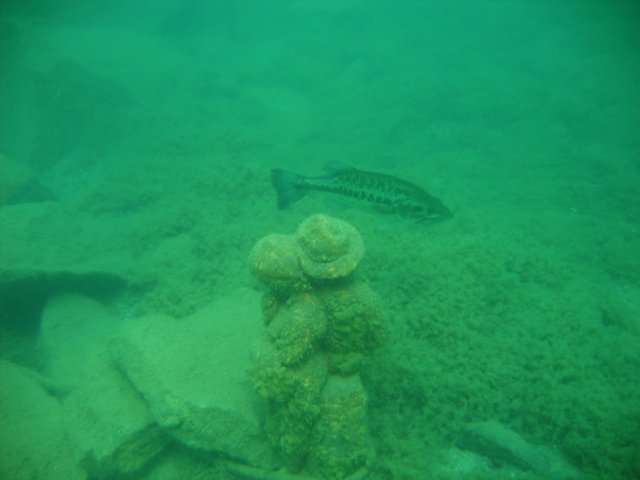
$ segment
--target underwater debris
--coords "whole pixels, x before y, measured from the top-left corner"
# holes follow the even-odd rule
[[[324,215],[315,215],[302,222],[295,235],[269,235],[258,242],[249,255],[250,267],[255,276],[269,288],[263,300],[263,312],[268,324],[267,334],[256,346],[251,374],[255,390],[266,402],[267,414],[265,432],[289,474],[334,480],[361,478],[373,454],[366,419],[366,394],[359,375],[363,359],[383,341],[385,330],[377,298],[365,282],[352,276],[364,256],[364,244],[358,231],[346,222]]]
[[[495,421],[487,421],[468,424],[457,440],[457,447],[471,451],[489,459],[495,465],[510,465],[521,470],[533,472],[545,478],[557,480],[571,480],[579,478],[578,472],[559,455],[546,447],[534,445],[528,442],[517,433],[501,424]]]

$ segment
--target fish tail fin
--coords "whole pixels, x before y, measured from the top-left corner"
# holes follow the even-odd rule
[[[271,174],[272,185],[276,191],[277,197],[277,205],[279,209],[287,209],[306,194],[306,190],[299,185],[299,180],[303,177],[293,172],[280,169],[272,169]]]

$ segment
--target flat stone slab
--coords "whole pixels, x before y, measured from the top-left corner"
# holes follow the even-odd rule
[[[88,214],[78,212],[57,202],[42,202],[4,206],[0,210],[0,229],[3,233],[3,237],[12,240],[0,243],[0,271],[4,277],[16,279],[18,275],[10,272],[67,272],[75,274],[102,272],[117,276],[123,276],[131,265],[131,259],[122,253],[122,247],[127,237],[122,234],[127,232],[124,225],[94,218]]]
[[[107,294],[125,285],[132,262],[123,243],[127,237],[123,225],[97,220],[88,215],[75,212],[56,202],[40,202],[5,206],[0,208],[0,230],[3,240],[0,244],[0,322],[28,331],[37,331],[41,311],[48,296],[55,291],[72,290],[95,296]]]
[[[5,361],[0,361],[0,478],[18,480],[46,479],[51,480],[83,480],[87,478],[86,474],[76,463],[63,426],[62,406],[55,398],[47,394],[32,374],[20,367]]]
[[[146,403],[116,368],[104,367],[94,372],[96,377],[90,382],[72,391],[63,404],[64,426],[73,449],[75,460],[94,478],[103,478],[127,476],[139,472],[171,441],[154,420]]]
[[[93,477],[127,476],[138,472],[163,449],[169,440],[154,420],[145,401],[113,364],[108,349],[109,342],[120,330],[121,320],[110,312],[99,302],[83,295],[72,293],[63,293],[50,297],[44,308],[38,342],[46,357],[45,375],[64,397],[63,410],[64,426],[71,444],[75,460]]]
[[[96,378],[96,373],[110,367],[111,360],[108,350],[109,341],[117,335],[122,321],[97,300],[77,293],[60,293],[47,299],[43,310],[38,337],[38,344],[46,357],[46,363],[44,373],[51,381],[69,390],[91,382]]]
[[[274,455],[262,431],[259,405],[247,372],[251,354],[251,346],[264,331],[259,293],[243,289],[230,296],[215,302],[191,317],[179,320],[162,316],[145,317],[128,323],[123,330],[123,335],[112,343],[111,350],[114,360],[125,375],[146,400],[157,423],[179,442],[196,449],[211,451],[257,466],[271,466],[276,464]]]

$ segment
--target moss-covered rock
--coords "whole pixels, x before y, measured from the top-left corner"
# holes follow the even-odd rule
[[[348,352],[344,353],[330,352],[327,355],[329,372],[333,374],[337,374],[345,376],[356,374],[359,372],[366,357],[365,353],[359,352]]]
[[[318,295],[327,315],[328,323],[327,336],[325,340],[326,348],[331,352],[343,353],[352,352],[367,352],[379,346],[382,342],[386,332],[383,322],[383,315],[376,296],[368,285],[363,281],[357,281],[346,284],[328,285],[318,291]]]
[[[272,343],[265,339],[260,344],[250,373],[256,389],[261,396],[267,400],[267,409],[268,413],[265,424],[265,431],[271,444],[277,451],[282,461],[289,470],[296,471],[302,468],[309,452],[310,436],[319,411],[319,396],[327,377],[327,361],[323,354],[314,355],[295,368],[285,367],[277,360],[277,352]]]
[[[361,235],[356,229],[344,221],[324,215],[314,215],[301,223],[296,235],[297,242],[300,247],[299,261],[305,273],[314,279],[323,280],[330,280],[347,276],[357,268],[364,256],[365,250]]]
[[[258,242],[251,252],[249,262],[253,275],[270,288],[263,297],[262,306],[268,332],[258,343],[250,373],[256,390],[266,401],[265,433],[288,471],[309,473],[332,480],[340,480],[364,469],[370,454],[366,417],[365,394],[358,374],[365,356],[382,342],[385,332],[377,299],[367,284],[353,275],[364,254],[364,246],[359,232],[346,222],[323,215],[314,215],[301,224],[295,236],[269,235]]]
[[[333,375],[328,377],[320,397],[320,411],[317,422],[314,428],[308,466],[311,473],[319,477],[334,480],[340,480],[354,473],[366,465],[372,454],[366,418],[366,393],[358,375],[346,377]]]
[[[289,294],[296,291],[303,291],[308,289],[308,281],[298,262],[298,248],[293,236],[273,234],[261,239],[253,248],[249,256],[249,263],[252,274],[271,289],[285,294]]]
[[[302,360],[313,351],[318,343],[325,335],[327,328],[327,322],[322,307],[313,294],[307,293],[294,296],[279,312],[271,322],[268,329],[270,337],[277,351],[277,356],[280,362],[285,365],[294,365]]]

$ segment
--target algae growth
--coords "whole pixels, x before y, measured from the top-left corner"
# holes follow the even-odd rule
[[[498,440],[459,441],[474,425],[490,424],[540,451],[553,450],[588,479],[621,480],[640,476],[638,438],[640,434],[640,299],[638,127],[640,123],[638,2],[463,2],[317,1],[253,2],[168,0],[161,2],[46,2],[27,0],[0,6],[0,344],[1,478],[86,479],[108,474],[143,480],[285,475],[272,449],[275,444],[294,470],[303,467],[339,476],[365,462],[370,480],[441,478],[540,478],[512,451],[497,456]],[[328,163],[404,178],[443,200],[454,215],[448,222],[423,228],[352,205],[331,205],[311,192],[285,212],[278,211],[269,172],[275,168],[319,176]],[[329,227],[313,224],[309,259],[291,255],[301,247],[291,235],[306,218],[319,213],[341,219],[360,232],[367,251],[353,278],[333,278],[344,267],[313,253],[313,239],[334,233]],[[149,402],[114,366],[109,341],[140,322],[149,328],[138,339],[154,364],[121,361],[123,368],[150,367]],[[262,334],[262,377],[248,377],[251,342]],[[267,419],[256,401],[258,394],[276,403],[293,398],[303,399]],[[334,420],[371,449],[330,442]],[[247,269],[248,252],[268,233],[263,245],[270,261]],[[385,340],[380,339],[372,297],[384,311]],[[338,255],[351,235],[345,228],[329,250]],[[362,382],[329,382],[357,372]],[[145,438],[159,441],[136,451]]]
[[[360,233],[346,222],[323,215],[314,215],[301,223],[295,235],[270,235],[259,241],[251,252],[250,265],[253,272],[269,289],[265,294],[265,318],[268,324],[268,336],[258,345],[251,372],[256,390],[267,402],[266,431],[286,467],[293,472],[304,472],[324,478],[342,479],[365,470],[372,458],[371,440],[367,428],[366,394],[359,376],[363,356],[380,345],[385,332],[378,301],[364,281],[353,278],[364,255],[364,245]]]

